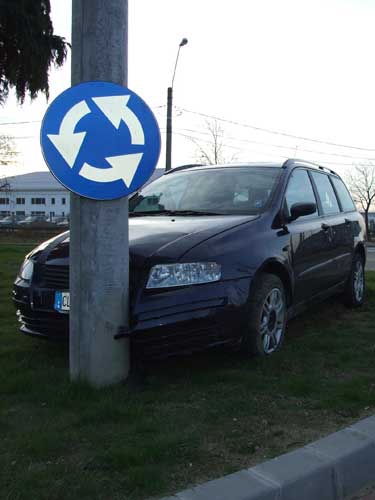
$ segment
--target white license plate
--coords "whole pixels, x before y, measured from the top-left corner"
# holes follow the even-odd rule
[[[68,292],[55,292],[55,294],[54,309],[60,312],[62,311],[65,312],[70,311],[70,293]]]

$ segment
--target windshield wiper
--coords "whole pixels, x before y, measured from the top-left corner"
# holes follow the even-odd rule
[[[129,212],[129,216],[146,216],[165,215],[170,215],[171,213],[171,211],[167,210],[159,210],[155,211],[145,211]]]
[[[226,215],[222,213],[213,212],[209,211],[191,210],[160,210],[158,211],[151,211],[129,212],[129,216],[152,216],[159,215],[176,216],[180,215],[184,216],[195,215],[203,216],[212,215]]]
[[[176,210],[172,211],[168,211],[170,212],[170,215],[224,215],[226,214],[211,211],[195,210]]]

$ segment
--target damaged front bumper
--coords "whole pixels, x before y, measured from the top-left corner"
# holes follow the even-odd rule
[[[120,339],[124,337],[130,338],[136,355],[141,358],[158,358],[180,353],[197,351],[220,344],[235,343],[242,337],[247,321],[247,305],[251,280],[247,278],[232,280],[167,290],[158,292],[145,290],[141,292],[131,309],[129,317],[129,328],[121,327],[114,338]],[[49,338],[68,339],[69,333],[69,314],[54,311],[54,290],[38,288],[27,288],[14,285],[13,299],[18,311],[18,318],[21,324],[20,330],[25,334]]]

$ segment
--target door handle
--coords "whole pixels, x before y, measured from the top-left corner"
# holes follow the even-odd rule
[[[330,226],[324,223],[323,224],[322,222],[321,227],[326,233],[330,228]]]

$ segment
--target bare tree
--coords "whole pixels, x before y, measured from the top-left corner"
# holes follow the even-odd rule
[[[207,164],[211,165],[223,163],[229,163],[235,161],[236,157],[236,153],[229,155],[226,149],[227,149],[224,143],[225,136],[224,131],[220,124],[217,120],[213,119],[214,120],[206,120],[205,125],[207,132],[207,139],[199,139],[190,137],[191,141],[197,146],[197,159],[199,163]]]
[[[348,185],[355,202],[363,210],[364,214],[367,234],[370,240],[369,223],[368,214],[371,207],[375,200],[375,165],[369,164],[364,165],[356,165],[348,178]]]
[[[14,159],[18,153],[15,148],[13,141],[11,137],[6,135],[0,135],[0,167],[8,165],[14,161]],[[9,190],[9,184],[6,175],[3,175],[0,168],[0,191],[5,191]]]
[[[0,192],[8,190],[10,186],[6,176],[1,176],[0,174]]]
[[[7,165],[13,161],[14,161],[15,157],[17,154],[13,140],[10,136],[4,135],[0,135],[0,166],[2,166]]]

